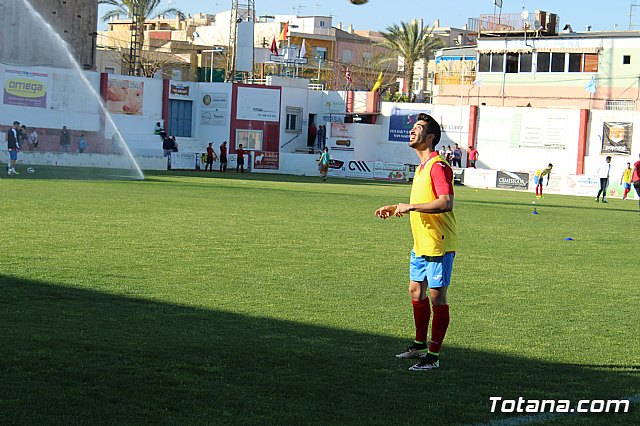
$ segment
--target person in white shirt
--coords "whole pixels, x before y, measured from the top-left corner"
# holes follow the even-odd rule
[[[611,162],[612,156],[607,156],[605,160],[607,163],[603,164],[598,168],[597,175],[600,180],[600,187],[595,201],[599,202],[600,195],[602,194],[602,202],[607,203],[606,198],[605,200],[609,178],[611,166]]]

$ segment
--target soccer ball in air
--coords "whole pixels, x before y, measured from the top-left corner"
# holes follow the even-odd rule
[[[355,5],[360,5],[364,4],[368,2],[368,0],[349,0],[349,2]]]

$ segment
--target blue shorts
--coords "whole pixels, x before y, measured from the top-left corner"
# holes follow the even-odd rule
[[[540,176],[534,176],[534,183],[537,185],[542,185],[544,181],[544,177]]]
[[[631,188],[631,184],[626,182],[622,185],[624,185],[624,189],[626,190],[630,190]]]
[[[416,256],[412,250],[410,264],[410,280],[414,281],[421,282],[426,280],[429,288],[435,288],[446,287],[450,284],[453,265],[455,256],[454,252],[447,253],[442,256]]]
[[[17,160],[18,152],[17,150],[12,150],[14,149],[10,150],[9,151],[10,160],[15,161]]]

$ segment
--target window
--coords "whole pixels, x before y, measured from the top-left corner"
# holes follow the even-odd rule
[[[242,144],[244,149],[248,149],[262,151],[262,138],[263,132],[260,130],[256,130],[236,129],[236,146]]]
[[[481,72],[490,72],[491,58],[491,54],[484,54],[484,53],[479,55],[478,63],[478,71]]]
[[[586,53],[588,54],[584,54],[584,72],[598,72],[598,54],[596,53]]]
[[[539,52],[537,55],[537,66],[536,68],[537,72],[549,72],[550,68],[550,62],[551,54],[548,52]]]
[[[500,54],[494,53],[491,56],[491,72],[498,73],[502,73],[504,69],[504,54]]]
[[[172,135],[178,137],[192,137],[192,101],[169,99],[169,128]]]
[[[570,53],[569,56],[569,66],[568,71],[571,72],[582,72],[582,68],[583,54],[577,53]]]
[[[564,72],[565,70],[565,64],[566,54],[564,53],[552,53],[551,58],[551,72]]]
[[[113,67],[105,67],[104,72],[108,74],[115,74],[115,68]]]
[[[631,64],[631,59],[630,55],[623,55],[623,64],[625,65],[627,65]]]
[[[327,48],[321,47],[315,47],[314,50],[315,50],[314,57],[318,58],[319,59],[326,60],[327,58]]]
[[[319,26],[321,27],[325,27],[325,21],[319,21]]]
[[[302,108],[296,107],[286,107],[286,122],[285,133],[294,133],[301,134],[302,132],[301,120],[302,112]]]
[[[521,53],[520,56],[520,67],[519,72],[524,73],[530,73],[532,70],[532,57],[533,57],[532,53]]]
[[[348,63],[348,64],[352,62],[353,58],[353,51],[349,49],[345,49],[342,53],[342,58],[343,62]]]
[[[506,73],[518,73],[518,69],[519,55],[518,53],[507,53],[506,56]]]

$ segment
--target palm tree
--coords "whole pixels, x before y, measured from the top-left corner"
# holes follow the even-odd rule
[[[396,56],[388,58],[387,61],[396,61],[398,56],[402,58],[404,62],[404,77],[403,94],[409,94],[413,85],[413,79],[415,63],[422,59],[427,61],[434,50],[442,46],[441,40],[432,36],[430,27],[422,27],[416,20],[411,23],[401,22],[399,27],[397,24],[387,27],[386,31],[380,33],[384,39],[378,44],[387,49]]]
[[[183,18],[184,14],[179,10],[175,8],[169,8],[160,12],[154,13],[159,6],[162,0],[99,0],[98,3],[114,6],[115,8],[104,14],[101,19],[105,22],[114,17],[116,18],[121,15],[123,15],[129,18],[133,18],[134,3],[140,7],[141,20],[143,24],[145,20],[155,18],[161,15],[169,15],[174,14]]]
[[[175,8],[170,8],[156,12],[163,0],[99,0],[98,3],[116,7],[104,14],[101,19],[106,22],[112,18],[117,18],[123,15],[130,19],[134,20],[134,11],[137,5],[139,12],[136,22],[134,22],[132,27],[134,26],[139,29],[139,40],[140,46],[144,46],[144,25],[146,20],[155,18],[164,15],[170,15],[174,14],[184,20],[184,14],[179,10]],[[147,77],[149,70],[145,70],[145,65],[140,63],[140,72]]]

